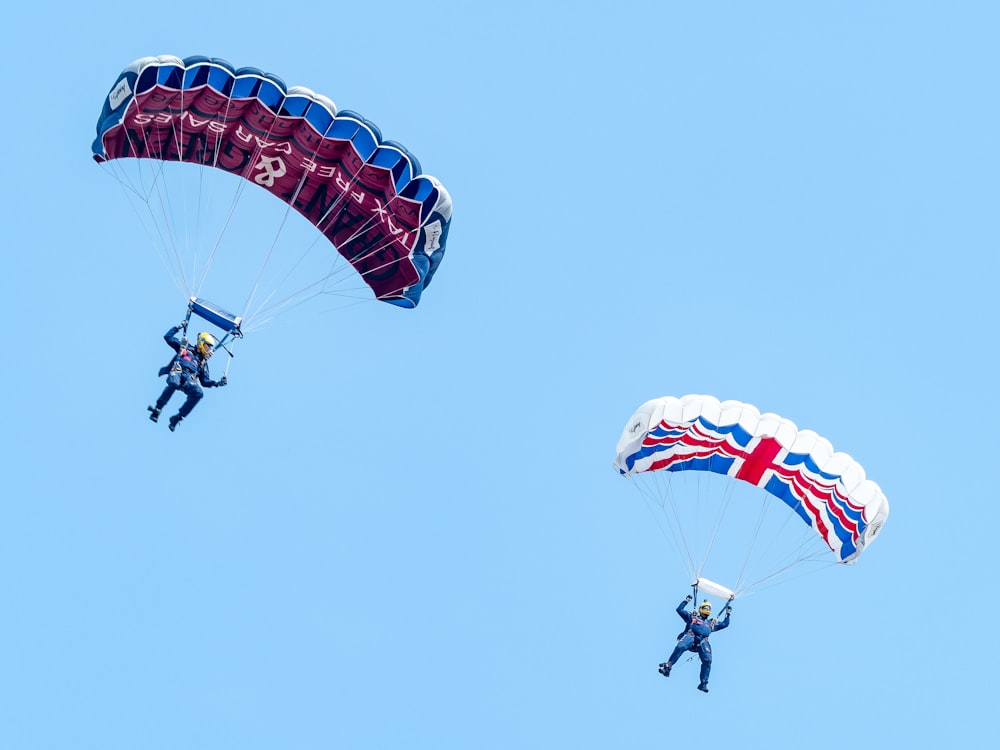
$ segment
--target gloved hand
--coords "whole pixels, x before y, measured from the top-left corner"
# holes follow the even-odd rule
[[[221,387],[226,386],[228,381],[226,376],[223,376],[217,383],[218,387]]]
[[[186,331],[187,326],[188,324],[188,320],[184,320],[177,326],[185,331]]]
[[[691,602],[693,599],[694,598],[690,595],[688,595],[685,599],[686,602]]]

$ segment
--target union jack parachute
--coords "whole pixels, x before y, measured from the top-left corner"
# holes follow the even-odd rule
[[[614,466],[621,475],[634,479],[642,493],[662,510],[663,525],[686,558],[692,580],[700,579],[715,549],[744,546],[735,560],[735,580],[724,582],[739,595],[806,561],[829,561],[852,564],[880,533],[889,515],[889,505],[881,489],[851,456],[834,450],[830,442],[811,430],[800,430],[792,421],[738,401],[720,401],[712,396],[691,394],[681,397],[668,396],[647,401],[629,418],[618,442]],[[736,496],[739,486],[758,488]],[[767,558],[762,568],[756,561]]]

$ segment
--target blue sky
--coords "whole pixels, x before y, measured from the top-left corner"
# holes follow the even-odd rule
[[[228,8],[124,4],[15,8],[7,31],[8,115],[3,121],[7,366],[3,369],[4,483],[0,537],[0,746],[19,748],[649,748],[702,739],[739,748],[985,742],[998,648],[991,633],[997,491],[988,474],[994,452],[998,170],[997,9],[988,2],[735,3],[623,2],[581,10],[577,3],[276,5],[251,2]],[[150,54],[209,55],[274,72],[364,114],[415,154],[450,190],[456,207],[446,258],[420,306],[411,312],[378,303],[304,306],[241,341],[226,390],[212,391],[174,435],[145,419],[169,353],[160,336],[184,314],[183,302],[115,185],[89,157],[100,104],[122,67]],[[656,674],[681,623],[672,610],[688,590],[686,574],[638,495],[610,467],[627,417],[646,399],[689,392],[747,401],[819,432],[866,467],[893,509],[882,536],[853,568],[830,567],[737,603],[731,629],[716,635],[711,694],[696,692],[696,665],[683,663],[668,681]]]

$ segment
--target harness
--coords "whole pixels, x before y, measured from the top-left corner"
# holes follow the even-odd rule
[[[193,379],[197,378],[201,370],[201,363],[199,362],[198,355],[193,353],[186,339],[182,339],[181,346],[175,355],[169,366],[169,372],[173,374],[181,374]]]
[[[694,642],[692,646],[697,647],[704,641],[708,641],[708,635],[702,636],[695,632],[692,626],[688,625],[677,637],[677,641],[681,639],[686,635],[691,634]]]
[[[190,348],[185,345],[177,352],[174,358],[174,362],[173,371],[179,371],[182,369],[186,369],[195,371],[199,368],[193,357],[192,358]],[[186,368],[184,367],[184,363],[188,363],[193,366]]]

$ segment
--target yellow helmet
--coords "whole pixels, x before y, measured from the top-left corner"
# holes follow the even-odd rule
[[[699,613],[704,617],[710,616],[712,611],[711,606],[707,600],[704,600],[699,608]]]
[[[210,357],[214,348],[217,344],[217,340],[212,334],[205,332],[198,333],[197,342],[197,351],[203,356]]]

